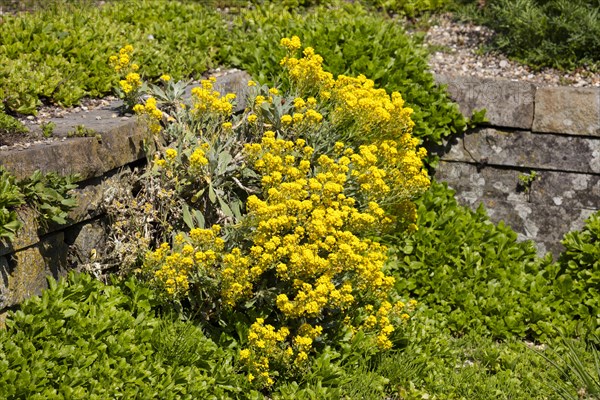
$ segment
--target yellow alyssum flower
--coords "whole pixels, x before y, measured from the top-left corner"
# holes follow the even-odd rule
[[[178,154],[177,151],[177,150],[170,148],[165,151],[165,156],[168,160],[172,160],[176,158]]]
[[[282,38],[280,42],[281,46],[285,47],[290,51],[294,51],[298,50],[302,46],[300,38],[297,36],[292,36],[292,38]]]

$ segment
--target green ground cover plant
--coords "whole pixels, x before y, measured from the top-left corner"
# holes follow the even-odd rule
[[[3,109],[0,105],[0,134],[10,134],[8,133],[19,134],[25,133],[29,130],[17,119],[11,116],[4,113]]]
[[[574,1],[554,0],[549,1],[527,0],[494,0],[479,2],[457,0],[455,8],[459,15],[488,26],[496,33],[490,47],[537,69],[547,67],[570,70],[585,66],[594,70],[598,68],[600,61],[600,3],[596,0],[578,0]]]
[[[153,293],[130,280],[107,286],[88,275],[71,273],[68,278],[57,282],[50,279],[49,288],[41,296],[29,299],[7,321],[7,330],[0,330],[0,396],[4,399],[100,399],[113,398],[210,399],[251,398],[251,393],[242,376],[236,374],[234,364],[235,354],[220,347],[205,337],[200,329],[193,325],[165,316],[161,319],[155,317],[152,309]]]
[[[37,12],[4,17],[0,26],[0,78],[2,82],[0,89],[0,99],[7,111],[33,115],[42,101],[68,106],[75,104],[84,96],[98,97],[110,94],[118,79],[107,63],[107,56],[113,53],[123,43],[142,44],[143,51],[136,55],[146,66],[146,74],[156,80],[167,68],[174,77],[198,76],[219,63],[215,56],[217,44],[223,40],[226,29],[224,22],[214,10],[199,3],[154,1],[111,2],[99,8],[93,6],[83,7],[76,2],[56,2],[53,6],[41,9]]]
[[[17,213],[18,208],[27,205],[36,212],[39,223],[43,226],[52,223],[65,224],[68,212],[76,206],[76,199],[71,191],[77,187],[74,183],[78,176],[71,176],[63,177],[55,173],[43,174],[39,171],[35,171],[30,177],[20,180],[17,179],[2,167],[0,167],[0,238],[4,238],[10,242],[22,225]]]
[[[457,204],[454,193],[437,182],[419,202],[418,221],[419,230],[399,243],[396,249],[397,262],[394,267],[398,275],[397,290],[408,292],[428,305],[431,318],[443,322],[443,327],[456,334],[476,332],[502,339],[514,337],[544,340],[563,334],[576,335],[598,332],[598,299],[596,283],[599,244],[597,238],[597,215],[591,217],[582,231],[568,234],[563,242],[567,249],[557,262],[552,262],[551,255],[538,259],[536,250],[532,242],[517,242],[515,232],[502,224],[493,225],[482,208],[474,212]]]

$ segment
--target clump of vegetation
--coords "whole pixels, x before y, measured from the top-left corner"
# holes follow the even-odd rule
[[[197,326],[168,317],[156,318],[152,310],[153,293],[137,284],[134,279],[107,286],[88,275],[71,273],[68,279],[57,282],[49,279],[49,288],[41,296],[28,299],[6,322],[7,330],[0,330],[0,396],[5,399],[94,398],[136,397],[173,399],[180,398],[246,398],[252,394],[242,377],[236,374],[233,365],[234,355],[206,338]]]
[[[76,206],[76,201],[71,191],[77,186],[73,183],[77,178],[77,176],[62,177],[54,173],[43,174],[39,171],[34,172],[31,176],[25,179],[19,180],[0,166],[0,238],[5,238],[10,241],[14,240],[14,236],[22,225],[16,211],[19,207],[27,205],[36,211],[38,215],[38,221],[44,226],[50,222],[65,224],[68,212]]]
[[[160,227],[164,243],[155,242],[157,249],[144,255],[139,274],[169,303],[185,313],[204,315],[208,324],[232,334],[235,325],[245,346],[239,351],[251,383],[259,388],[272,386],[278,376],[296,376],[310,368],[311,361],[326,345],[333,346],[345,335],[363,334],[363,340],[384,351],[392,347],[392,332],[400,332],[414,306],[389,293],[394,280],[384,272],[385,248],[373,240],[385,232],[415,228],[412,202],[430,183],[422,161],[426,154],[411,135],[414,124],[410,117],[412,113],[398,92],[389,94],[364,76],[335,78],[322,68],[323,59],[311,48],[304,49],[300,58],[296,56],[302,44],[297,36],[280,41],[288,51],[282,62],[290,83],[290,94],[250,82],[249,108],[242,115],[232,116],[234,96],[216,93],[211,79],[192,90],[191,103],[177,106],[165,134],[175,138],[173,145],[157,152],[135,201],[151,210],[164,210],[169,216],[156,219],[167,223]],[[156,111],[157,100],[152,96],[133,108],[140,116],[152,120],[163,115]],[[147,202],[154,188],[167,194],[171,207]],[[124,237],[137,237],[128,230],[127,220],[141,220],[136,216],[117,220]],[[161,126],[156,120],[150,128],[157,134]]]
[[[5,134],[20,134],[27,133],[28,129],[17,119],[9,115],[5,114],[3,109],[4,108],[0,107],[0,135]]]
[[[570,70],[585,66],[593,70],[598,68],[600,61],[600,5],[595,0],[578,0],[574,1],[556,0],[547,1],[527,0],[492,0],[480,2],[458,0],[456,8],[459,14],[488,26],[494,30],[493,48],[536,69],[547,67]]]

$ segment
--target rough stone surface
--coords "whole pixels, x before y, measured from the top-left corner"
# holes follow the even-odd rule
[[[480,201],[485,205],[491,220],[496,223],[502,220],[518,233],[518,240],[531,240],[536,243],[540,257],[550,251],[556,258],[564,248],[560,243],[564,233],[574,230],[580,230],[584,225],[584,221],[595,212],[589,209],[569,209],[559,206],[546,205],[542,207],[527,203],[519,203],[507,202],[494,199],[484,198]],[[460,194],[457,198],[462,201]]]
[[[150,142],[151,137],[144,129],[133,120],[117,124],[111,123],[103,127],[102,121],[90,120],[88,124],[101,133],[101,140],[94,137],[73,138],[49,143],[33,145],[26,149],[16,149],[5,151],[0,151],[0,164],[19,178],[25,178],[37,170],[44,172],[56,172],[62,175],[79,174],[81,180],[98,177],[108,171],[138,160],[145,157],[145,144]],[[61,131],[69,128],[73,121],[68,120],[62,122],[56,129]]]
[[[600,88],[569,88],[544,87],[538,89],[535,96],[535,114],[532,131],[537,132],[551,132],[576,135],[600,136]]]
[[[455,77],[444,75],[436,75],[436,82],[446,84],[451,98],[459,104],[460,111],[467,117],[471,116],[474,111],[485,108],[487,111],[486,116],[490,124],[496,126],[524,129],[531,129],[534,116],[534,100],[536,88],[533,84],[499,79],[481,79],[465,76]]]
[[[47,288],[46,276],[51,276],[57,278],[65,274],[67,265],[66,261],[67,247],[64,241],[64,234],[60,232],[46,237],[37,245],[15,253],[9,263],[7,282],[5,289],[5,295],[0,304],[0,310],[20,303],[24,300],[33,295],[40,294],[43,289]]]
[[[91,262],[91,256],[92,250],[96,250],[98,254],[102,254],[106,246],[107,236],[107,225],[106,221],[102,219],[100,219],[73,226],[65,231],[65,241],[69,246],[70,260],[79,264],[83,264]]]
[[[521,196],[517,199],[506,200],[502,197],[497,197],[492,193],[488,193],[480,187],[474,190],[462,191],[461,184],[454,181],[448,181],[448,185],[457,191],[456,197],[460,204],[475,209],[482,203],[485,207],[491,220],[495,223],[503,221],[516,232],[519,240],[532,240],[536,244],[540,257],[549,252],[553,253],[555,260],[564,248],[560,243],[565,233],[574,230],[580,230],[584,225],[585,220],[594,213],[595,209],[571,207],[565,207],[561,205],[542,204],[524,201]]]
[[[456,161],[512,167],[600,174],[600,140],[575,136],[554,135],[521,131],[512,132],[489,128],[483,128],[454,139],[443,148],[433,150],[442,153],[441,160]]]
[[[10,266],[7,257],[0,257],[0,304],[4,304],[5,300],[9,296],[8,289],[8,282],[10,271]],[[1,321],[0,324],[1,326]]]
[[[489,166],[478,169],[476,165],[459,162],[451,162],[441,161],[435,173],[435,180],[448,182],[469,205],[474,205],[481,198],[487,198],[516,203],[528,203],[542,207],[546,205],[559,206],[568,209],[589,209],[593,210],[598,208],[600,196],[600,175],[596,175],[549,171],[536,171],[538,177],[528,190],[519,182],[519,175],[531,172],[514,169],[496,168]]]

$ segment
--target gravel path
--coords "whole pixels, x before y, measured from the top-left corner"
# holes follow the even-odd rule
[[[425,36],[424,43],[433,50],[429,60],[432,71],[437,74],[457,75],[481,77],[492,77],[531,82],[541,86],[549,86],[600,87],[600,72],[596,73],[583,69],[571,73],[567,73],[553,69],[547,69],[537,72],[533,71],[528,67],[511,60],[500,54],[487,54],[483,55],[478,53],[479,48],[490,41],[494,33],[489,28],[463,22],[454,22],[449,15],[443,15],[431,20],[431,25]]]

